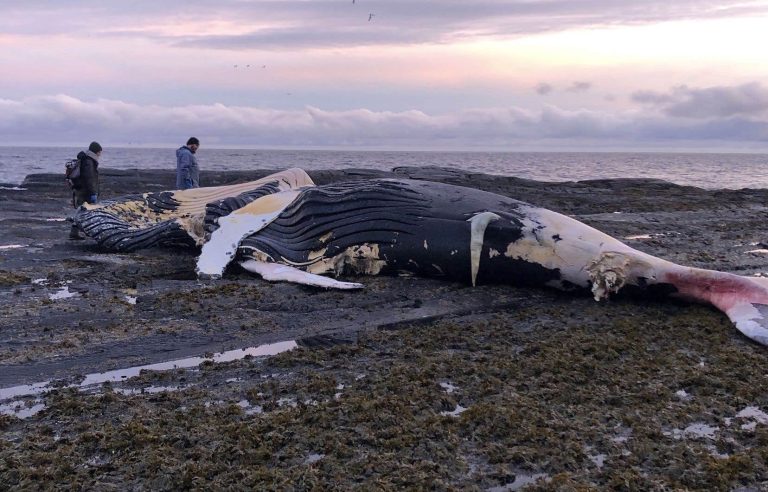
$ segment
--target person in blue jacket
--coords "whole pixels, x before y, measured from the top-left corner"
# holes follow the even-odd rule
[[[177,163],[176,174],[176,188],[181,190],[199,187],[199,169],[195,153],[199,149],[200,141],[195,137],[190,137],[185,145],[176,150]]]

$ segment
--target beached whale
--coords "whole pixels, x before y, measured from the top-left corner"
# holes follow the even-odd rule
[[[766,280],[683,266],[637,251],[616,239],[578,221],[555,212],[503,196],[474,189],[426,181],[381,179],[319,186],[298,186],[267,190],[244,205],[235,200],[218,199],[211,215],[205,220],[206,228],[197,270],[200,277],[220,277],[231,260],[268,280],[287,281],[332,288],[350,289],[363,287],[359,283],[339,281],[324,275],[414,275],[446,278],[471,284],[498,283],[529,286],[546,286],[568,291],[591,293],[597,301],[621,290],[647,291],[655,296],[671,296],[712,304],[726,313],[740,331],[753,340],[768,345],[768,284]],[[83,211],[79,221],[88,234],[86,216],[94,211]]]

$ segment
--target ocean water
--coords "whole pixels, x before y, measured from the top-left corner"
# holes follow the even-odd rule
[[[399,166],[439,166],[492,174],[513,176],[544,181],[573,181],[610,178],[657,178],[680,184],[712,189],[721,188],[768,188],[768,154],[623,153],[557,152],[463,152],[407,151],[308,150],[217,149],[203,147],[198,152],[198,160],[202,170],[282,169],[290,167],[300,167],[306,170],[356,168],[389,170]],[[63,173],[64,161],[75,157],[79,149],[62,147],[0,147],[0,183],[17,185],[22,183],[26,175],[34,173]],[[122,169],[175,169],[175,148],[105,148],[100,164],[104,167]]]

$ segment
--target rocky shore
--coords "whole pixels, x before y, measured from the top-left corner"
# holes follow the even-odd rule
[[[156,249],[121,255],[100,251],[92,241],[68,241],[68,196],[61,175],[31,174],[21,186],[0,186],[0,488],[166,489],[192,488],[345,489],[425,488],[495,490],[659,490],[764,490],[768,483],[768,348],[748,341],[714,308],[664,300],[619,297],[605,303],[552,291],[495,286],[471,287],[433,279],[373,277],[354,278],[367,286],[363,291],[330,291],[283,283],[269,283],[231,266],[222,280],[200,282],[194,277],[195,251]],[[346,170],[309,172],[315,183],[393,176],[441,181],[495,192],[570,215],[650,254],[682,264],[748,275],[768,275],[768,190],[706,190],[655,180],[636,179],[549,183],[436,168],[396,168],[391,171]],[[173,172],[103,170],[102,197],[173,188]],[[202,173],[202,183],[211,186],[257,179],[275,170]],[[237,351],[253,347],[251,357]]]

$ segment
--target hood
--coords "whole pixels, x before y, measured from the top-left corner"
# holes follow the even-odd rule
[[[92,159],[97,165],[98,163],[98,156],[94,153],[90,151],[81,151],[77,154],[76,158],[81,161],[86,157]]]
[[[85,151],[85,155],[89,157],[97,163],[98,163],[99,159],[99,156],[95,153],[90,150],[86,150],[88,151]]]
[[[176,157],[179,158],[182,153],[187,152],[191,154],[195,154],[188,148],[189,147],[183,146],[176,150]]]

